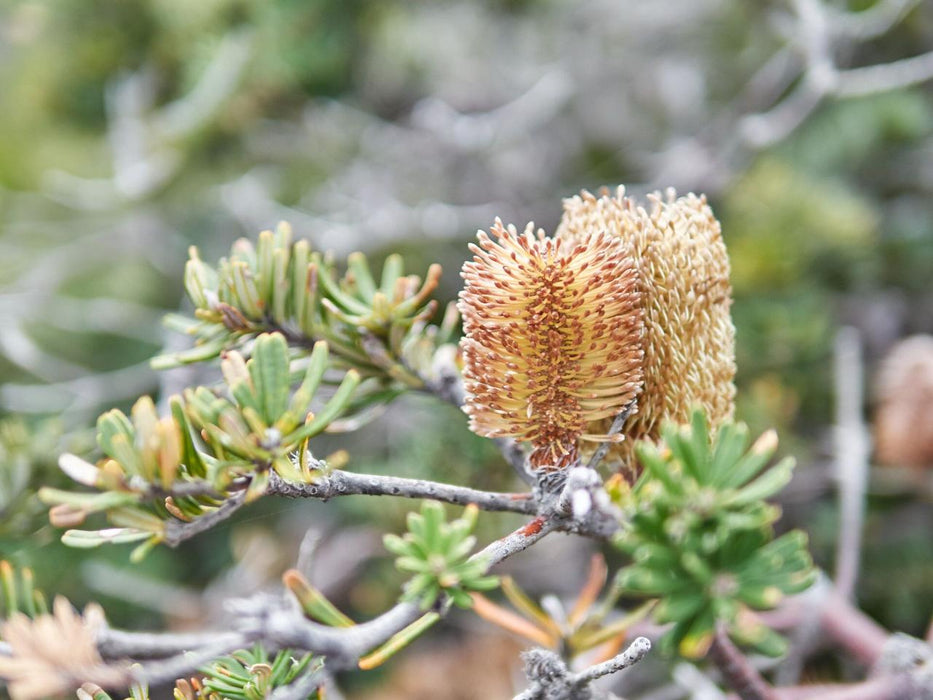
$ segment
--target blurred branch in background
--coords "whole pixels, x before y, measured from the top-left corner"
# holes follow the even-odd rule
[[[679,141],[676,146],[660,154],[660,176],[651,177],[652,182],[673,182],[681,187],[692,188],[703,186],[710,177],[717,187],[726,187],[750,154],[775,146],[797,129],[825,100],[859,97],[897,90],[933,79],[933,52],[886,63],[844,70],[838,69],[834,55],[843,49],[851,55],[856,43],[874,39],[888,31],[918,4],[918,0],[881,0],[869,10],[857,13],[843,12],[819,0],[792,0],[793,16],[787,16],[778,10],[770,20],[773,30],[786,41],[751,79],[735,107],[730,106],[706,144],[701,136],[686,144]],[[685,155],[710,155],[708,162],[718,167],[676,162]],[[684,172],[694,179],[684,181]],[[668,166],[664,164],[666,156],[672,160]]]
[[[136,393],[147,381],[144,368],[88,379],[92,386],[67,384],[81,372],[66,354],[38,343],[21,319],[64,315],[36,308],[34,299],[61,297],[62,266],[101,264],[99,253],[138,225],[139,207],[147,209],[149,229],[132,255],[176,263],[184,247],[174,230],[190,221],[209,228],[204,235],[230,236],[230,226],[253,232],[287,218],[319,246],[342,252],[380,248],[408,238],[439,242],[464,237],[496,215],[521,221],[549,214],[553,198],[612,170],[611,180],[722,192],[744,174],[754,156],[785,140],[826,101],[895,90],[928,80],[933,74],[930,53],[872,62],[872,45],[924,10],[916,0],[884,0],[856,13],[818,0],[793,0],[744,10],[738,3],[676,0],[661,11],[630,0],[540,7],[512,12],[499,6],[450,1],[434,7],[388,4],[368,27],[366,42],[342,48],[353,55],[353,70],[332,97],[299,90],[302,73],[320,70],[312,63],[292,66],[289,86],[278,74],[294,39],[281,29],[302,20],[301,10],[248,11],[245,21],[229,23],[219,9],[192,16],[212,29],[184,83],[173,79],[159,53],[143,44],[136,67],[103,75],[101,147],[110,152],[110,173],[92,177],[60,165],[44,168],[35,189],[51,201],[32,222],[57,233],[61,242],[74,236],[76,222],[100,231],[99,245],[85,238],[39,276],[19,275],[30,299],[10,298],[1,351],[30,374],[14,379],[3,400],[7,410],[54,411],[60,396],[72,396],[75,410],[91,410]],[[86,332],[127,334],[147,344],[154,341],[146,325],[153,298],[142,309],[72,311],[96,318]],[[9,10],[12,26],[34,27],[14,48],[33,51],[54,22],[45,15]],[[710,50],[711,41],[726,26],[734,27],[736,48]],[[158,31],[178,32],[184,21],[159,14]],[[204,168],[222,142],[223,167]],[[181,41],[174,46],[180,61],[192,55],[192,46]],[[50,394],[28,384],[36,381],[64,384]],[[4,196],[14,203],[27,195],[8,190]],[[843,69],[840,64],[868,59],[864,66]]]
[[[837,333],[835,347],[836,422],[835,431],[836,476],[839,493],[840,522],[836,556],[835,586],[839,594],[850,600],[854,596],[860,563],[870,456],[868,432],[862,418],[864,399],[862,387],[864,370],[861,354],[861,344],[857,330],[845,326]]]
[[[185,160],[177,148],[217,118],[218,112],[234,94],[252,57],[254,42],[251,32],[239,31],[224,36],[197,83],[187,94],[164,106],[156,108],[157,79],[151,67],[113,79],[106,92],[107,138],[112,157],[113,177],[103,180],[91,180],[54,169],[46,173],[43,190],[51,198],[75,209],[113,209],[127,202],[142,200],[152,195],[174,177]]]

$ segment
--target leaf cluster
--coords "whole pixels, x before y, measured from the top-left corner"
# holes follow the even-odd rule
[[[322,667],[323,660],[310,654],[297,657],[289,650],[282,650],[272,656],[258,643],[251,649],[240,650],[214,661],[200,669],[202,678],[177,681],[173,696],[174,700],[262,700],[269,697],[275,689],[289,685],[301,676],[314,673]],[[318,691],[313,691],[305,700],[317,700],[320,696]]]
[[[223,506],[228,499],[245,489],[246,502],[265,493],[272,471],[289,481],[311,481],[321,464],[311,461],[308,440],[324,430],[355,429],[368,409],[384,404],[405,390],[423,387],[422,372],[427,373],[438,347],[452,332],[457,316],[448,314],[441,329],[425,326],[437,303],[428,298],[436,286],[441,268],[432,265],[423,283],[417,276],[403,274],[403,261],[398,255],[387,258],[378,284],[363,254],[350,255],[345,273],[340,276],[331,258],[313,250],[305,240],[294,242],[286,224],[260,234],[257,244],[241,238],[216,268],[202,262],[193,247],[185,274],[185,287],[195,307],[195,318],[168,316],[168,325],[195,337],[193,349],[154,359],[153,367],[164,368],[221,357],[222,387],[198,386],[170,399],[171,415],[160,416],[150,398],[139,399],[128,416],[114,409],[98,419],[97,442],[105,457],[95,465],[68,454],[59,463],[73,480],[96,489],[94,494],[43,488],[39,497],[52,507],[53,524],[74,529],[91,513],[104,512],[115,527],[93,531],[70,529],[63,538],[67,544],[89,548],[107,542],[140,542],[133,556],[139,558],[165,537],[167,520],[192,521]],[[329,385],[335,387],[322,406],[318,390]]]
[[[404,259],[394,253],[386,259],[378,282],[364,254],[352,252],[341,275],[332,257],[312,249],[307,239],[293,242],[291,228],[283,223],[274,231],[262,231],[255,246],[246,238],[236,241],[229,256],[221,259],[216,269],[202,261],[193,247],[185,271],[185,288],[195,308],[194,319],[172,314],[165,319],[170,327],[195,337],[194,348],[155,359],[157,369],[212,359],[235,347],[247,352],[250,342],[263,332],[279,331],[302,355],[317,341],[326,339],[336,363],[355,368],[370,385],[371,402],[386,402],[406,388],[422,388],[423,382],[416,370],[426,364],[438,344],[448,341],[457,320],[452,306],[441,329],[425,326],[438,304],[429,297],[439,282],[441,266],[434,264],[423,278],[404,274]]]
[[[419,513],[409,513],[407,520],[408,532],[403,536],[388,534],[383,537],[387,549],[397,556],[396,568],[414,574],[405,587],[404,600],[418,602],[423,610],[429,609],[444,593],[456,606],[468,608],[473,604],[469,592],[492,589],[498,585],[498,577],[485,575],[487,564],[482,557],[469,557],[476,540],[471,534],[476,522],[478,508],[472,504],[466,507],[462,517],[447,523],[443,506],[435,501],[425,501]]]
[[[77,700],[114,700],[113,697],[102,688],[93,683],[84,683],[76,692]],[[123,700],[151,700],[148,684],[134,684],[129,687],[130,695]]]
[[[172,696],[173,700],[263,700],[271,696],[275,689],[287,686],[304,675],[313,674],[323,666],[323,660],[308,654],[297,657],[289,650],[281,650],[272,657],[259,643],[251,649],[243,649],[217,659],[200,669],[200,675],[189,679],[177,679]],[[94,683],[85,683],[77,692],[78,700],[113,700],[111,695]],[[151,700],[149,686],[144,684],[133,684],[130,688],[130,696],[124,700]],[[320,700],[321,694],[316,690],[301,700]]]
[[[24,614],[31,618],[49,613],[49,605],[43,592],[35,587],[33,571],[27,567],[15,567],[3,559],[0,563],[0,593],[3,605],[2,619],[7,619],[18,612]]]
[[[789,457],[766,469],[778,443],[774,432],[767,432],[749,448],[748,428],[740,424],[726,424],[712,440],[704,413],[696,411],[688,427],[665,426],[661,446],[643,441],[636,450],[645,472],[633,490],[629,525],[617,541],[619,546],[634,557],[632,564],[621,571],[616,582],[627,593],[660,598],[655,613],[657,621],[675,623],[661,643],[691,659],[705,655],[717,626],[723,624],[734,640],[771,655],[779,655],[785,649],[784,639],[758,621],[750,611],[773,608],[785,595],[802,591],[812,583],[814,575],[804,533],[795,530],[775,539],[773,526],[780,509],[763,501],[789,483],[794,462]]]
[[[308,441],[325,429],[346,408],[360,379],[353,369],[345,373],[337,389],[317,412],[311,410],[328,365],[328,346],[323,341],[316,344],[293,392],[288,347],[282,334],[262,334],[254,341],[252,356],[248,361],[235,351],[227,354],[222,363],[224,384],[220,390],[203,387],[185,390],[183,397],[172,397],[170,414],[160,417],[153,402],[147,396],[137,401],[129,417],[117,410],[103,414],[98,421],[97,439],[104,456],[95,466],[70,454],[63,457],[60,466],[77,482],[97,489],[97,493],[78,493],[48,488],[40,490],[40,498],[54,506],[50,514],[54,524],[73,528],[82,523],[90,513],[105,512],[115,527],[97,531],[69,530],[62,539],[72,546],[93,547],[105,542],[143,542],[133,555],[139,557],[164,538],[167,520],[189,522],[223,505],[225,501],[245,489],[245,500],[255,499],[265,492],[272,470],[288,480],[309,481],[316,475],[309,460]]]

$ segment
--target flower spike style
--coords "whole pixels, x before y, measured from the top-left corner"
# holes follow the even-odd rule
[[[604,193],[598,197],[588,192],[564,201],[564,213],[555,237],[571,244],[584,241],[600,232],[624,241],[633,255],[644,314],[644,387],[638,401],[638,411],[629,418],[621,431],[627,438],[610,449],[626,470],[635,471],[634,443],[641,438],[658,439],[662,422],[688,423],[693,408],[702,407],[714,427],[732,419],[735,390],[733,382],[735,373],[734,328],[730,315],[731,297],[728,256],[718,223],[704,197],[690,194],[678,198],[673,190],[649,195],[650,209],[642,208],[619,187],[615,196]],[[605,421],[587,430],[605,433],[609,424]]]
[[[477,244],[471,244],[474,260],[465,264],[461,273],[466,283],[458,305],[464,320],[463,354],[467,412],[473,432],[489,437],[511,437],[531,444],[531,467],[548,470],[567,467],[579,459],[579,439],[587,437],[587,425],[614,416],[634,401],[642,383],[643,321],[636,270],[628,245],[617,237],[597,231],[572,241],[549,238],[529,224],[522,234],[496,220],[490,234],[480,231]]]

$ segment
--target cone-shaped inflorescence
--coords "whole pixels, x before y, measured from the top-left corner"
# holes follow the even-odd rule
[[[466,285],[460,296],[459,308],[464,320],[463,356],[467,411],[473,432],[489,437],[509,436],[531,444],[530,464],[537,469],[564,468],[578,459],[578,444],[590,423],[614,416],[635,399],[641,384],[643,322],[636,271],[629,248],[620,238],[597,231],[588,232],[571,241],[548,238],[540,231],[535,235],[531,224],[521,234],[497,220],[490,234],[479,232],[479,245],[470,245],[475,257],[462,268]]]
[[[731,293],[728,258],[719,225],[705,199],[692,194],[678,198],[673,191],[651,195],[649,211],[624,196],[624,188],[619,188],[615,197],[604,194],[599,198],[587,192],[564,201],[564,214],[555,236],[568,244],[584,243],[595,233],[604,232],[626,244],[633,256],[644,315],[644,387],[638,399],[638,412],[632,414],[622,431],[626,439],[612,447],[612,454],[629,470],[635,465],[633,446],[640,437],[658,440],[661,422],[688,423],[692,407],[701,406],[715,427],[732,418],[735,391],[734,328],[730,317]],[[593,433],[607,432],[609,419],[587,429]]]

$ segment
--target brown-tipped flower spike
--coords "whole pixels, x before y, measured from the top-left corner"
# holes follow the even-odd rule
[[[530,463],[536,469],[558,469],[574,464],[587,424],[615,415],[635,398],[641,384],[643,322],[636,273],[628,246],[617,237],[597,232],[570,242],[549,238],[529,225],[522,234],[496,220],[490,235],[479,231],[479,245],[471,244],[474,260],[464,264],[461,275],[467,281],[457,304],[464,320],[463,354],[467,412],[473,432],[489,437],[512,437],[532,444]]]
[[[650,212],[624,196],[624,187],[614,196],[595,196],[587,192],[564,201],[564,214],[555,236],[570,243],[584,240],[596,231],[609,233],[630,245],[638,271],[645,326],[644,388],[638,401],[640,410],[628,420],[622,432],[628,438],[610,450],[628,471],[635,468],[633,445],[641,437],[657,439],[662,421],[688,422],[693,406],[703,407],[713,427],[732,418],[735,390],[734,327],[730,316],[731,288],[729,281],[729,262],[720,227],[705,199],[692,194],[678,198],[673,190],[649,196]],[[594,432],[608,429],[608,423],[588,428]]]

